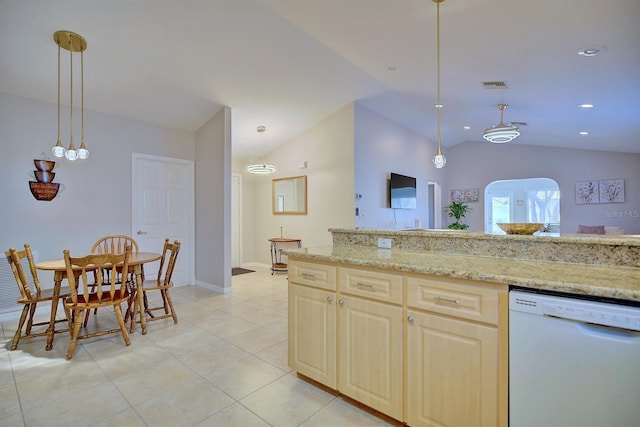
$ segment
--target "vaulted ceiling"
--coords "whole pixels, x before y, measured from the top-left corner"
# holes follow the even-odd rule
[[[85,57],[85,104],[87,109],[192,131],[197,129],[224,105],[232,108],[233,155],[241,159],[262,154],[294,137],[351,101],[356,101],[434,140],[436,136],[436,4],[427,0],[25,0],[0,0],[0,92],[56,103],[57,48],[51,36],[60,29],[78,32],[88,41]],[[441,3],[442,143],[445,148],[467,141],[483,143],[482,130],[500,121],[499,103],[509,104],[504,122],[523,122],[521,136],[511,143],[640,153],[640,6],[639,0],[447,0]],[[486,89],[482,82],[505,81],[507,89]],[[579,49],[600,48],[600,54],[590,57],[579,56]],[[255,131],[261,124],[268,128],[264,136]],[[582,102],[595,105],[590,109],[577,108]],[[88,141],[92,128],[87,124]]]

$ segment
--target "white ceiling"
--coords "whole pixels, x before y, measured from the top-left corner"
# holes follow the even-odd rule
[[[89,43],[85,56],[85,104],[87,109],[192,131],[199,128],[224,105],[232,108],[233,156],[247,159],[263,154],[294,137],[348,103],[355,100],[435,141],[436,63],[436,3],[426,0],[0,0],[0,92],[56,103],[57,48],[52,39],[54,31],[63,29],[80,33]],[[445,148],[466,141],[482,142],[482,129],[499,122],[498,102],[510,104],[504,120],[529,123],[513,143],[640,153],[640,0],[447,0],[441,3],[442,143]],[[577,56],[579,48],[606,47],[600,55],[588,58]],[[482,81],[506,81],[508,90],[484,90]],[[587,111],[577,108],[578,103],[593,103],[596,107]],[[255,130],[264,124],[268,131],[260,136]],[[63,70],[63,97],[68,88]],[[588,136],[577,135],[582,129],[591,132]],[[90,128],[87,124],[87,141],[90,145]]]

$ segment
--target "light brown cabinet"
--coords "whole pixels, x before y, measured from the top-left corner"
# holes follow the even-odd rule
[[[296,263],[290,263],[288,298],[289,303],[288,314],[288,362],[290,368],[331,388],[337,389],[337,324],[336,301],[336,267],[322,264]]]
[[[290,257],[289,314],[289,364],[292,369],[337,390],[349,397],[411,426],[507,426],[507,338],[508,286],[338,264],[327,264],[303,261]],[[330,331],[335,331],[334,339],[329,338]]]
[[[345,295],[340,297],[339,314],[339,387],[340,392],[368,406],[397,419],[403,419],[403,353],[402,348],[403,338],[402,307]]]

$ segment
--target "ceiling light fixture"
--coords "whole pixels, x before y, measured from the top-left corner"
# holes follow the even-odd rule
[[[509,106],[506,104],[498,104],[498,108],[501,110],[500,122],[499,124],[492,126],[484,130],[483,138],[488,141],[494,143],[507,143],[511,141],[520,135],[520,132],[518,126],[512,125],[507,125],[503,123],[503,116],[504,110]]]
[[[251,173],[258,174],[267,174],[274,173],[276,170],[275,166],[271,165],[264,161],[258,161],[247,166],[247,171]],[[266,130],[266,126],[257,126],[257,133],[264,133]]]
[[[587,109],[593,108],[594,106],[593,104],[585,103],[583,104],[578,104],[579,109],[580,108]]]
[[[87,150],[84,139],[84,68],[83,53],[87,47],[86,40],[78,34],[68,31],[57,31],[53,37],[54,41],[58,46],[58,125],[58,135],[56,145],[52,148],[52,152],[55,157],[65,157],[70,160],[85,159],[89,156],[89,150]],[[69,146],[66,150],[61,143],[60,130],[60,110],[61,106],[60,95],[60,58],[61,48],[70,51],[70,139]],[[73,140],[73,52],[80,52],[81,92],[81,144],[79,149],[76,149]]]
[[[436,19],[437,23],[436,27],[437,31],[437,101],[436,105],[437,117],[437,151],[432,160],[436,168],[443,168],[446,164],[446,158],[443,154],[441,148],[441,111],[442,107],[441,98],[441,88],[440,65],[440,4],[445,0],[432,0],[436,5]]]

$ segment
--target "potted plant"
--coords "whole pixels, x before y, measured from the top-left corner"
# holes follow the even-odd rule
[[[466,216],[467,212],[473,210],[464,202],[452,202],[445,207],[448,217],[456,218],[454,222],[448,225],[448,229],[454,229],[463,230],[468,228],[470,226],[459,221]]]

